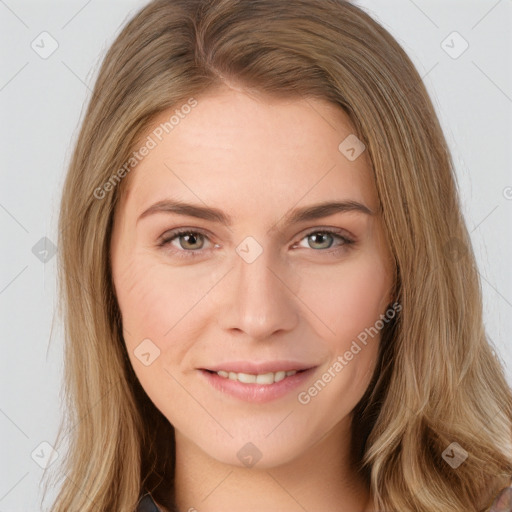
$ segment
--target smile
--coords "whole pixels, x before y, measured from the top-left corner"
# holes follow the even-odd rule
[[[255,384],[270,385],[281,381],[287,377],[289,377],[297,373],[297,370],[283,371],[271,372],[260,374],[237,373],[220,370],[215,373],[221,377],[247,384]]]

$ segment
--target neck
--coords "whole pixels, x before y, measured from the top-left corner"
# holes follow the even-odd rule
[[[302,512],[306,510],[321,510],[325,512],[370,512],[371,495],[363,479],[355,470],[350,460],[350,431],[346,425],[339,424],[317,443],[292,461],[265,469],[237,467],[215,460],[178,432],[176,432],[176,466],[175,483],[176,501],[179,512],[209,512],[221,510],[236,510],[240,512],[254,512],[264,510],[286,512]]]

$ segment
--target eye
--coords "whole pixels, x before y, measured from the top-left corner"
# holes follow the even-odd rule
[[[165,233],[158,244],[159,247],[169,247],[170,252],[184,258],[196,257],[205,252],[203,248],[205,244],[204,241],[209,239],[207,235],[201,231],[190,229],[181,228]]]
[[[211,247],[205,249],[205,240],[211,243],[207,234],[202,231],[195,229],[180,228],[165,233],[158,243],[158,247],[164,247],[171,253],[183,258],[195,258],[205,254],[205,252],[212,251]],[[332,255],[336,255],[348,249],[355,241],[345,235],[345,231],[328,228],[317,228],[305,235],[300,241],[310,239],[314,241],[307,241],[308,245],[306,248],[315,249],[315,252],[324,252]],[[338,244],[332,250],[333,240],[338,240]],[[217,243],[213,247],[220,247]],[[294,246],[300,246],[300,242]]]
[[[344,250],[347,250],[350,245],[354,243],[354,240],[346,236],[343,231],[328,228],[322,229],[317,228],[317,229],[306,234],[302,240],[306,240],[309,248],[323,250],[322,252],[337,253]],[[330,250],[336,238],[340,242],[334,250]]]

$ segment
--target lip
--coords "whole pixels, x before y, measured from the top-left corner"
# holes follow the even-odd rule
[[[299,387],[304,385],[317,367],[312,367],[298,371],[296,374],[285,378],[281,381],[266,385],[253,383],[247,384],[227,378],[221,377],[215,372],[224,369],[228,371],[227,367],[223,367],[218,370],[213,370],[200,369],[200,373],[213,388],[221,392],[243,401],[257,403],[266,403],[284,397]],[[283,365],[274,370],[258,370],[258,372],[245,370],[236,372],[249,373],[264,373],[266,372],[284,370]],[[232,368],[241,368],[238,364]],[[287,371],[295,369],[290,367]]]
[[[297,370],[298,371],[306,370],[311,368],[314,366],[294,361],[286,360],[282,360],[278,361],[271,361],[258,363],[246,361],[234,361],[206,367],[199,369],[217,372],[223,370],[229,372],[253,374],[262,374],[272,372]]]

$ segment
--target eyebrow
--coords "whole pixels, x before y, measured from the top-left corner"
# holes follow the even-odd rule
[[[156,213],[170,213],[180,215],[193,217],[219,223],[228,227],[232,225],[232,221],[231,217],[222,211],[216,208],[203,206],[180,201],[165,199],[154,204],[144,211],[137,219],[137,223],[142,219]],[[349,212],[359,212],[368,215],[374,215],[374,212],[369,208],[361,203],[351,200],[344,201],[329,201],[311,205],[293,210],[284,216],[283,226],[319,219],[338,213]]]

